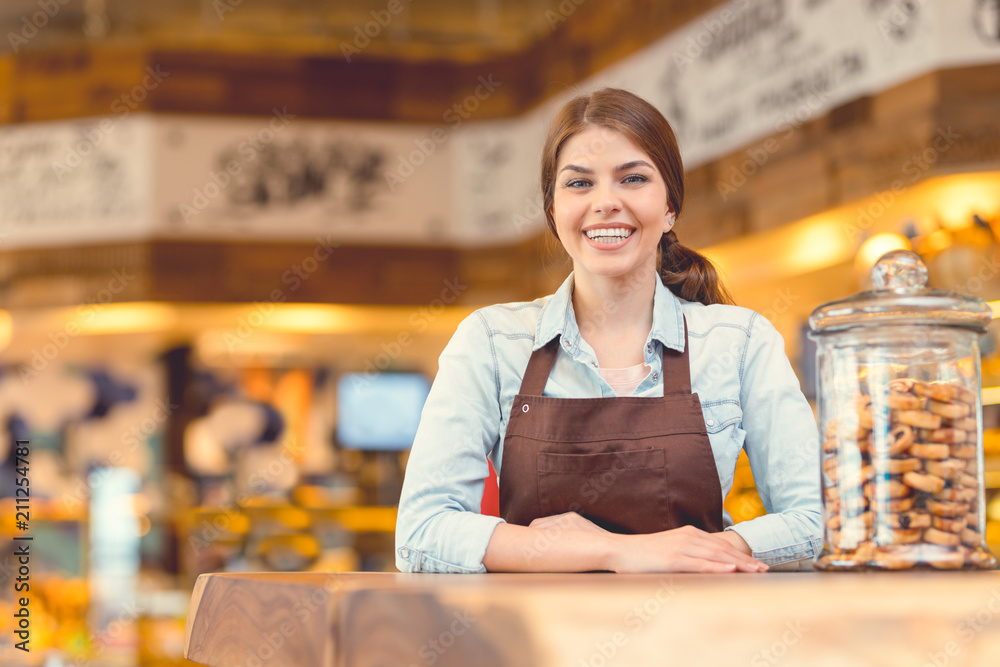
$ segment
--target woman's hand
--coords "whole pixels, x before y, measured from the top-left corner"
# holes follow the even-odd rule
[[[609,534],[611,533],[602,528],[575,512],[571,512],[534,519],[529,525],[529,528],[571,530],[576,530]]]
[[[614,535],[618,542],[612,556],[612,570],[622,573],[675,572],[725,573],[730,572],[762,572],[768,569],[766,565],[746,553],[722,533],[711,534],[691,526],[686,526],[656,533],[639,535]],[[739,543],[745,544],[741,537]]]

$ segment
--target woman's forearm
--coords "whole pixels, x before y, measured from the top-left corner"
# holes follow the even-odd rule
[[[483,558],[483,564],[490,572],[582,572],[600,570],[611,570],[617,538],[614,534],[593,531],[569,530],[557,527],[529,527],[504,523],[500,523],[495,528]]]

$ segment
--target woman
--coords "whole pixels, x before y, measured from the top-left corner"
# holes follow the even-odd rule
[[[405,475],[396,530],[397,566],[404,571],[443,572],[525,571],[710,572],[761,572],[773,565],[808,567],[821,545],[817,427],[774,327],[757,313],[734,305],[706,258],[680,245],[673,228],[683,203],[683,171],[676,139],[664,116],[647,102],[623,90],[605,89],[571,100],[554,118],[543,149],[541,185],[548,225],[572,259],[574,270],[555,294],[532,302],[502,304],[478,310],[461,324],[439,360],[439,371],[426,404]],[[762,500],[771,514],[727,528],[722,507],[741,447],[747,451]],[[499,473],[501,518],[479,515],[488,456]]]

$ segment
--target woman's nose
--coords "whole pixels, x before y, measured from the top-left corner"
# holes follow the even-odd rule
[[[593,203],[595,212],[606,215],[619,211],[621,207],[620,199],[612,187],[605,185],[595,187],[593,191],[594,198]]]

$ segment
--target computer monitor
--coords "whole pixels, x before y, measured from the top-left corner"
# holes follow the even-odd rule
[[[347,373],[339,378],[337,390],[337,420],[336,435],[339,446],[349,449],[376,451],[401,451],[411,448],[417,429],[422,409],[430,388],[430,380],[421,373],[391,372],[387,373]]]

